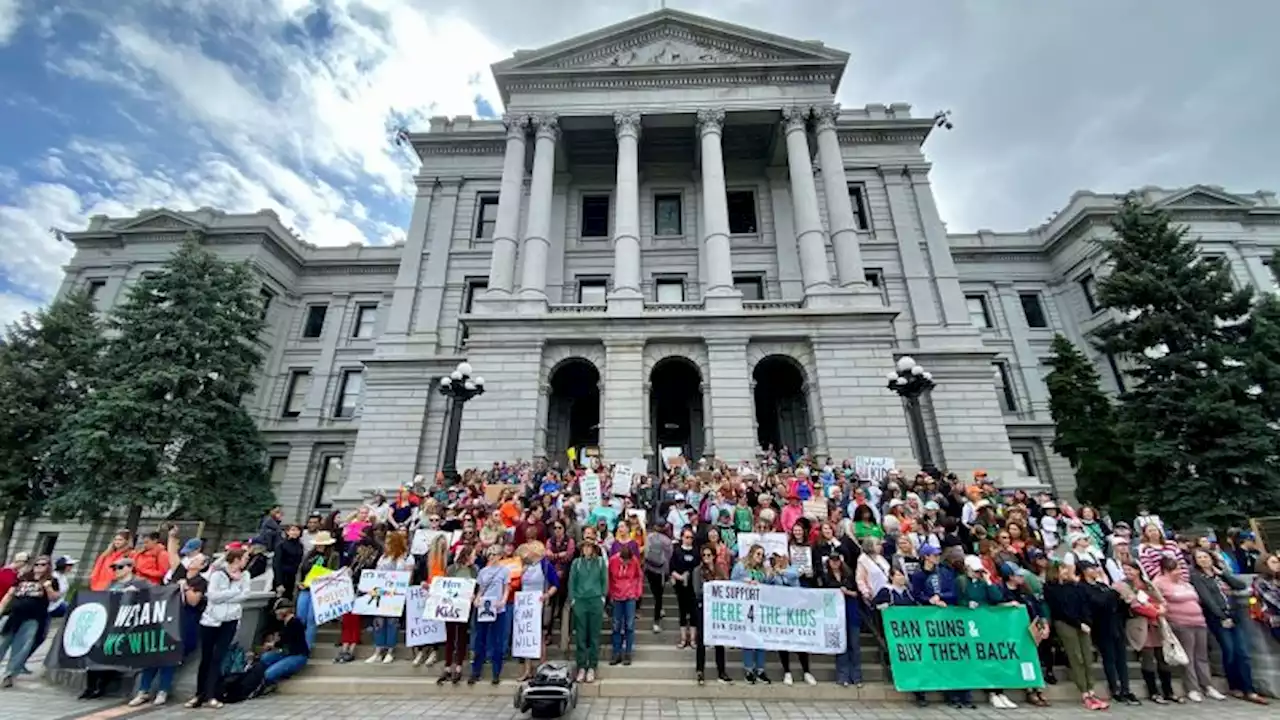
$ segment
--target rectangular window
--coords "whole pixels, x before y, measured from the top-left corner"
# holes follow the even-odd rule
[[[889,303],[888,291],[884,281],[883,271],[879,269],[867,269],[864,274],[865,280],[868,286],[876,291],[880,294],[883,304],[887,306]]]
[[[608,195],[583,195],[582,200],[581,223],[581,238],[609,238],[609,209],[610,199]]]
[[[358,306],[354,325],[352,331],[352,337],[363,339],[373,338],[377,319],[377,304],[363,304]]]
[[[1017,402],[1015,390],[1007,363],[1000,361],[993,363],[995,381],[1002,410],[1006,413],[1017,413]]]
[[[658,194],[654,196],[654,236],[679,236],[683,234],[682,223],[682,195],[678,194]]]
[[[985,296],[983,295],[966,295],[965,298],[968,314],[974,327],[982,329],[991,329],[992,323]]]
[[[866,197],[866,187],[861,183],[850,183],[848,186],[848,191],[852,205],[856,226],[858,230],[863,231],[869,230],[871,226]]]
[[[1117,388],[1119,392],[1125,392],[1127,389],[1123,373],[1114,355],[1107,353],[1105,357]]]
[[[741,293],[744,301],[757,301],[764,300],[764,278],[759,275],[733,275],[734,288]]]
[[[730,234],[756,234],[758,230],[756,210],[755,192],[748,190],[738,190],[727,192],[727,202],[730,230]]]
[[[311,375],[309,370],[294,370],[290,374],[286,390],[285,405],[282,413],[283,417],[297,417],[305,406],[311,383]]]
[[[597,278],[595,279],[580,279],[578,282],[578,303],[588,305],[602,305],[606,304],[607,287],[607,280]]]
[[[487,289],[487,279],[468,279],[465,286],[462,311],[463,314],[470,314],[473,309],[475,299]],[[465,346],[469,333],[469,328],[465,322],[462,322],[459,334],[459,342],[460,346]]]
[[[59,536],[58,532],[40,532],[37,536],[34,551],[34,556],[53,556],[54,552]]]
[[[663,278],[655,281],[655,289],[656,301],[663,304],[670,303],[681,303],[685,301],[684,290],[684,280],[679,278]]]
[[[274,494],[279,497],[281,489],[283,485],[287,468],[287,457],[283,456],[277,456],[275,457],[270,457],[268,469],[270,486]]]
[[[307,307],[303,330],[303,337],[312,339],[321,337],[327,312],[327,305],[312,305]]]
[[[1100,309],[1096,297],[1096,281],[1092,273],[1086,273],[1079,278],[1077,282],[1084,296],[1088,308],[1091,313],[1096,313]]]
[[[361,398],[363,377],[361,370],[347,370],[342,373],[337,402],[335,406],[334,416],[340,418],[349,418],[354,417]]]
[[[320,463],[320,471],[316,490],[315,503],[315,508],[328,508],[332,506],[332,498],[341,485],[341,475],[343,467],[342,455],[328,455],[322,457]]]
[[[262,304],[261,315],[261,319],[265,320],[268,316],[271,305],[275,297],[275,293],[266,287],[260,289],[260,299]]]
[[[100,309],[101,296],[108,282],[104,279],[93,279],[88,281],[86,288],[89,296],[90,301],[96,309]]]
[[[1019,293],[1019,298],[1028,327],[1033,328],[1048,328],[1048,323],[1041,300],[1040,294],[1035,292]]]
[[[1013,459],[1016,472],[1019,477],[1030,478],[1035,478],[1037,476],[1033,453],[1029,451],[1013,451]]]
[[[474,232],[474,239],[492,239],[495,231],[499,204],[499,199],[498,195],[490,193],[488,194],[481,194],[477,196],[476,222]]]

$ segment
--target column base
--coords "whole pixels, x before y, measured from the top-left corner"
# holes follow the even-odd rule
[[[846,308],[855,306],[856,295],[852,291],[828,286],[821,286],[806,289],[803,304],[804,309],[819,309]]]
[[[548,312],[549,301],[544,291],[533,289],[522,289],[514,300],[513,309],[517,314],[524,315],[544,314]]]
[[[512,311],[513,305],[517,298],[513,293],[500,290],[488,290],[474,298],[471,311],[474,315],[491,315],[504,314]]]
[[[607,312],[612,315],[641,315],[644,310],[644,296],[636,289],[619,289],[607,296]]]
[[[709,290],[703,299],[704,309],[708,311],[741,311],[743,307],[742,293],[732,287]]]

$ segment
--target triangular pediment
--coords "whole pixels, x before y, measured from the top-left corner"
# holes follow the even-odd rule
[[[825,64],[838,63],[842,68],[849,55],[818,43],[795,40],[675,10],[665,9],[533,51],[518,51],[515,56],[492,66],[495,74],[518,72],[630,69],[650,70],[671,67],[718,65],[811,63]]]
[[[1248,207],[1254,204],[1245,199],[1218,189],[1206,186],[1193,186],[1169,196],[1157,203],[1158,207],[1169,209],[1183,208],[1224,207]]]
[[[160,230],[169,232],[201,229],[201,225],[173,211],[161,209],[162,210],[144,211],[136,217],[122,222],[114,228],[119,231],[130,230]]]

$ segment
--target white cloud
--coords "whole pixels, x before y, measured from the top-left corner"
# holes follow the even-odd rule
[[[20,0],[0,0],[0,47],[6,45],[15,35],[21,24]]]

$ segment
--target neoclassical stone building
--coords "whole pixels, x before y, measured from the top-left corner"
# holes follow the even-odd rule
[[[841,108],[833,102],[849,56],[819,43],[794,40],[673,10],[663,10],[538,50],[521,51],[492,68],[507,111],[502,119],[438,118],[408,139],[422,162],[406,242],[392,247],[317,248],[292,235],[269,210],[250,215],[148,209],[131,219],[94,218],[88,230],[69,234],[77,249],[63,286],[88,285],[104,309],[120,300],[122,287],[159,264],[188,231],[229,258],[251,258],[262,275],[271,353],[252,407],[270,441],[272,479],[290,517],[438,469],[448,409],[438,379],[465,358],[487,381],[488,392],[465,407],[460,467],[538,456],[559,459],[567,447],[597,446],[608,459],[653,458],[662,446],[735,460],[754,456],[762,442],[812,447],[820,454],[893,456],[908,467],[916,456],[901,404],[882,379],[906,353],[931,369],[938,384],[926,406],[929,443],[938,463],[963,474],[982,467],[1008,483],[1072,488],[1070,468],[1052,453],[1043,364],[1054,331],[1078,341],[1109,317],[1093,304],[1093,284],[1104,270],[1093,244],[1118,201],[1115,196],[1078,192],[1052,220],[1027,232],[949,235],[935,205],[923,144],[935,126],[902,104]],[[1275,288],[1266,259],[1280,242],[1280,208],[1273,193],[1236,194],[1200,185],[1180,190],[1143,189],[1204,238],[1206,252],[1227,254],[1240,282]],[[60,553],[101,544],[83,528],[35,523],[19,532],[17,545],[48,543],[55,532]],[[1095,357],[1108,383],[1124,382],[1117,363]]]

